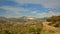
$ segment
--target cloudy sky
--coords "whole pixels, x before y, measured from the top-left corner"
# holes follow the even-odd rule
[[[60,0],[0,0],[0,16],[13,17],[28,16],[33,17],[37,17],[41,18],[46,17],[50,17],[54,15],[60,15],[60,3],[59,5],[60,1]]]

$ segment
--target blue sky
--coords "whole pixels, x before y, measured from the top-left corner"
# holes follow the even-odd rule
[[[33,17],[43,18],[44,17],[50,17],[55,15],[57,15],[55,16],[60,15],[60,3],[59,5],[60,1],[60,0],[0,0],[0,16],[13,17],[28,16]]]

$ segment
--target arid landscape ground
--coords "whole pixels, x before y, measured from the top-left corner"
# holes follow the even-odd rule
[[[44,20],[42,19],[35,18],[33,19],[28,19],[25,17],[21,18],[23,17],[17,18],[12,18],[0,17],[0,34],[60,34],[60,16],[53,16],[49,18]],[[30,18],[30,17],[29,16],[29,18]]]

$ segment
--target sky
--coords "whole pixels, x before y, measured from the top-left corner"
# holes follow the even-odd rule
[[[59,5],[60,1],[60,0],[0,0],[0,16],[11,17],[17,17],[24,16],[33,17],[42,18],[47,17],[56,16],[60,15],[60,3]]]

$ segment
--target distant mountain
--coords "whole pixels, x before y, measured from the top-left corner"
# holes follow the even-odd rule
[[[15,22],[24,22],[22,23],[29,22],[36,22],[42,20],[40,18],[30,17],[23,16],[19,18],[12,18],[0,17],[0,21],[3,20],[1,21],[5,21],[8,22],[6,21],[12,22],[10,21]]]
[[[4,21],[9,19],[5,18],[7,17],[0,17],[0,20],[4,20]]]

